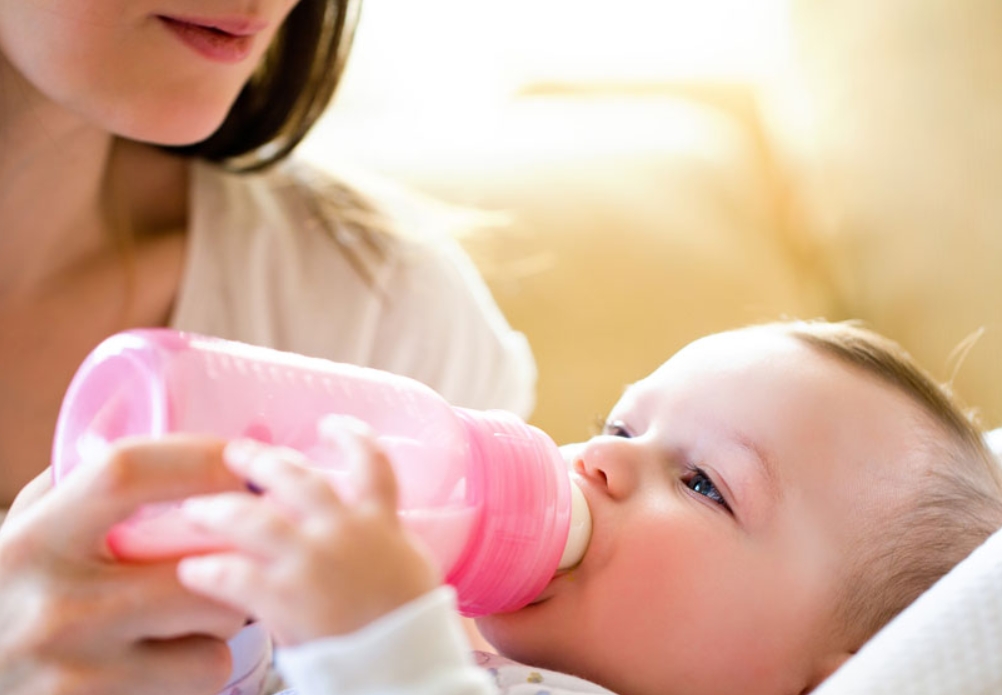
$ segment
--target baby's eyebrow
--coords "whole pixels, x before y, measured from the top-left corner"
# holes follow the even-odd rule
[[[779,476],[774,461],[767,451],[760,446],[754,439],[737,431],[731,431],[731,437],[739,446],[750,452],[759,464],[758,468],[761,472],[766,483],[767,492],[773,500],[778,500],[781,492],[781,487],[779,483]]]

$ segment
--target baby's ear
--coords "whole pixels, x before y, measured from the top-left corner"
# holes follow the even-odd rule
[[[809,681],[799,695],[804,695],[811,692],[825,680],[853,655],[851,652],[833,652],[819,659],[815,666],[814,672],[811,675]]]

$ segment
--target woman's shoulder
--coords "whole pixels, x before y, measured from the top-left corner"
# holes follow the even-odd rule
[[[450,231],[456,225],[453,218],[421,197],[368,175],[330,171],[306,162],[294,160],[261,172],[233,173],[208,164],[196,164],[192,188],[191,231],[207,243],[225,248],[245,261],[249,249],[261,243],[282,257],[292,254],[299,263],[349,264],[357,269],[358,279],[369,282],[392,271],[399,273],[432,271],[456,265],[457,245]]]
[[[196,166],[193,182],[188,263],[174,325],[328,358],[404,373],[431,385],[452,401],[471,407],[501,407],[527,415],[533,404],[535,365],[524,337],[509,326],[477,270],[452,233],[455,218],[416,195],[359,176],[352,179],[297,161],[258,174],[233,174],[205,165]]]
[[[389,228],[378,212],[361,193],[340,179],[306,163],[287,161],[266,170],[253,172],[232,172],[213,164],[199,162],[193,163],[190,196],[190,226],[192,231],[211,230],[211,240],[221,243],[235,237],[240,243],[261,237],[287,245],[303,245],[322,240],[348,243],[352,234],[380,239]]]

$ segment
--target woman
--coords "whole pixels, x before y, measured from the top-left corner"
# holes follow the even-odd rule
[[[230,665],[225,641],[241,627],[243,616],[192,596],[178,586],[172,563],[134,566],[112,563],[102,541],[108,528],[144,502],[234,487],[219,463],[220,442],[197,439],[124,443],[101,465],[48,493],[48,453],[62,392],[84,355],[105,336],[127,327],[167,325],[395,371],[426,381],[460,406],[509,408],[525,415],[531,407],[534,367],[524,338],[510,329],[467,259],[450,239],[424,233],[396,233],[404,221],[340,182],[283,161],[322,113],[344,65],[359,6],[350,0],[261,0],[252,4],[225,0],[0,0],[0,321],[0,507],[32,477],[0,532],[0,692],[209,693],[224,682]],[[110,493],[114,503],[93,501]]]

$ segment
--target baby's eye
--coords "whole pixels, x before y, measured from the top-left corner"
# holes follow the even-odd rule
[[[633,435],[622,421],[615,420],[613,421],[607,421],[602,425],[601,432],[603,435],[627,438],[631,438]]]
[[[730,507],[715,485],[705,472],[700,469],[696,468],[685,483],[687,487],[697,493],[706,497],[730,511]]]

